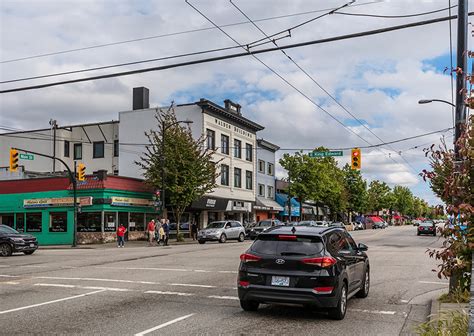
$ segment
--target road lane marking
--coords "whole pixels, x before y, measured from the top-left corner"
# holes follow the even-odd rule
[[[239,300],[239,298],[238,297],[230,296],[224,296],[210,295],[212,296],[207,296],[207,298],[221,299],[230,300]]]
[[[41,283],[37,283],[33,286],[51,287],[75,288],[88,289],[96,290],[115,291],[125,292],[126,291],[132,291],[129,289],[119,288],[107,287],[87,286],[70,285],[64,284],[55,284]]]
[[[142,336],[149,333],[154,331],[165,327],[183,320],[188,318],[194,315],[195,314],[189,314],[175,319],[159,325],[155,327],[148,329],[139,333],[135,334],[135,336]]]
[[[15,285],[21,284],[19,282],[11,281],[7,281],[3,282],[0,282],[0,284],[4,284]]]
[[[9,275],[0,275],[0,277],[13,278],[17,278],[21,276]]]
[[[144,284],[158,285],[160,283],[156,282],[144,281],[129,280],[113,279],[93,278],[89,278],[69,277],[55,277],[41,276],[39,277],[34,277],[32,278],[39,279],[47,279],[68,280],[89,281],[114,282],[125,283],[129,283]]]
[[[210,288],[216,288],[216,286],[208,285],[191,284],[182,284],[176,283],[173,283],[169,284],[166,285],[176,286],[191,287]]]
[[[187,272],[208,273],[238,274],[238,271],[232,271],[220,270],[222,271],[216,270],[217,271],[212,270],[192,269],[187,269],[169,268],[165,268],[143,267],[119,267],[101,266],[97,266],[94,268],[105,269],[130,270],[143,270],[160,271],[181,272]]]
[[[375,314],[390,315],[394,315],[398,312],[394,311],[383,311],[373,310],[355,309],[347,309],[350,311],[359,312]]]
[[[169,295],[186,296],[194,296],[194,294],[190,293],[177,292],[167,291],[157,291],[149,290],[151,291],[146,291],[145,294],[154,294]]]
[[[0,268],[6,268],[10,267],[10,265],[0,265]]]
[[[76,299],[100,293],[106,291],[104,290],[99,290],[95,291],[83,294],[73,296],[59,299],[45,302],[17,308],[7,310],[3,311],[0,311],[0,315],[4,314],[23,310],[27,309],[41,306],[59,302]]]
[[[442,282],[426,281],[419,281],[419,283],[426,284],[436,284],[445,285],[449,285],[449,283],[447,282]]]

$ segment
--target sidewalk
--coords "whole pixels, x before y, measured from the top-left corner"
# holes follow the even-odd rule
[[[117,242],[109,242],[111,243],[93,244],[88,244],[78,245],[74,248],[70,245],[57,245],[39,246],[39,250],[62,249],[102,249],[117,248]],[[139,241],[131,241],[125,242],[125,248],[131,248],[148,247],[148,241],[143,240]],[[168,242],[170,246],[177,245],[181,245],[198,244],[197,240],[193,240],[190,238],[185,238],[183,242],[176,242],[176,238],[168,240],[170,241]],[[153,247],[160,247],[155,242]]]

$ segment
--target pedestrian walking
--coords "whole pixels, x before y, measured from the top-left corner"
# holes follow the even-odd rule
[[[151,246],[153,245],[153,241],[155,237],[155,220],[153,219],[148,223],[147,228],[148,234],[149,246]]]
[[[192,240],[196,240],[197,238],[197,224],[193,221],[191,225],[191,234]]]
[[[159,226],[157,239],[158,241],[158,245],[164,245],[165,239],[165,232],[162,225],[161,224],[157,225]]]
[[[123,248],[124,246],[124,237],[127,230],[124,226],[123,224],[120,224],[118,228],[116,233],[117,235],[117,247]]]
[[[169,221],[168,219],[163,219],[164,224],[162,226],[165,236],[164,234],[164,245],[167,246],[168,246],[169,232],[170,232]]]

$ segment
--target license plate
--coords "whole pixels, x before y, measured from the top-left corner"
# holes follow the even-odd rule
[[[290,280],[290,278],[289,277],[277,276],[272,276],[272,278],[271,285],[276,286],[289,286]]]
[[[30,243],[30,247],[34,247],[36,245],[34,243]]]

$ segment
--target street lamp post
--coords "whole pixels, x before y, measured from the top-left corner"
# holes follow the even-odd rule
[[[190,124],[194,122],[190,120],[178,121],[177,121],[167,125],[164,118],[161,122],[162,135],[162,139],[161,143],[162,147],[161,154],[161,205],[161,215],[163,218],[165,207],[165,166],[164,168],[165,162],[165,134],[166,130],[173,126],[177,125],[181,123]]]
[[[454,107],[456,106],[452,103],[448,101],[439,99],[424,99],[417,102],[420,104],[427,104],[433,102],[440,102],[448,104]]]

